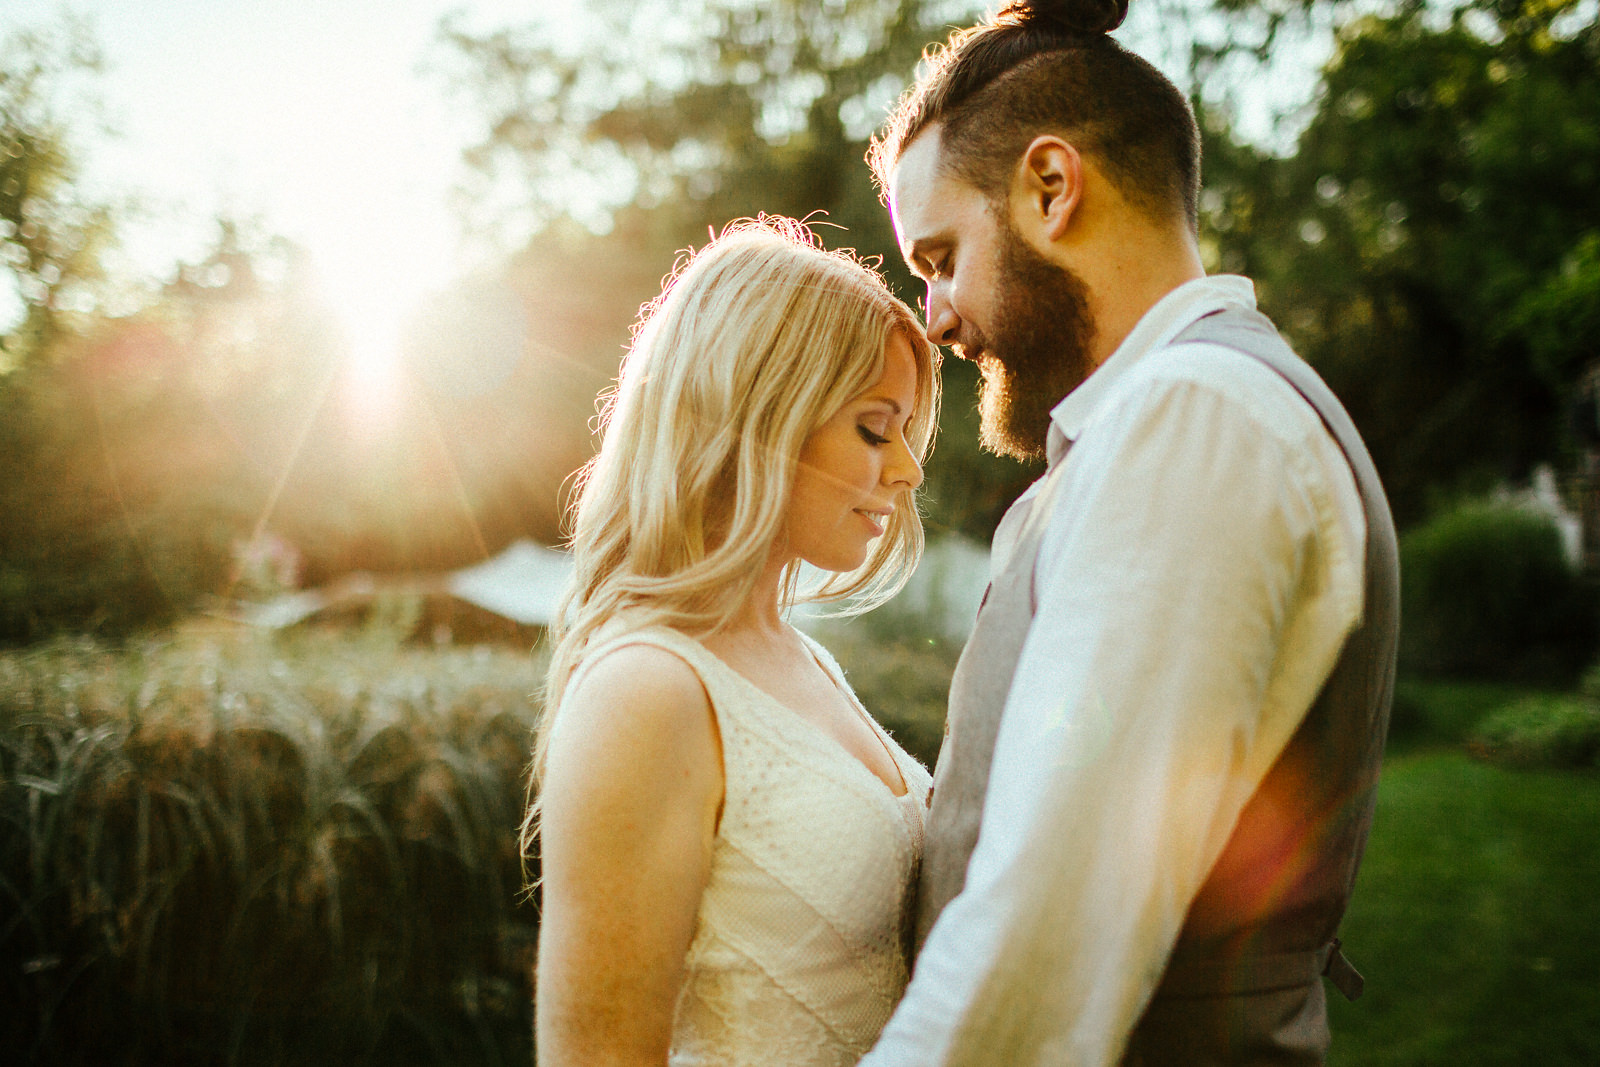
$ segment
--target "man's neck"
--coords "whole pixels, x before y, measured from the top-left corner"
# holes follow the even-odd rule
[[[1107,251],[1083,271],[1090,293],[1090,303],[1097,329],[1089,355],[1097,368],[1116,350],[1147,312],[1172,290],[1206,275],[1194,239],[1186,231],[1180,234],[1165,233],[1149,226],[1124,231],[1119,240],[1106,242]]]

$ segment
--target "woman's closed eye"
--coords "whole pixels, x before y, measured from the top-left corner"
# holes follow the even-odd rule
[[[891,439],[887,436],[875,432],[866,425],[858,425],[858,431],[864,441],[873,446],[880,446],[888,444]]]

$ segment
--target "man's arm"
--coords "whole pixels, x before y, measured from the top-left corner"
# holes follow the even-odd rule
[[[1316,416],[1265,367],[1247,390],[1219,389],[1205,382],[1206,362],[1245,358],[1208,349],[1212,354],[1124,389],[1070,453],[1035,576],[1038,610],[1020,660],[998,737],[981,832],[964,887],[931,931],[906,997],[865,1065],[1114,1064],[1163,969],[1188,907],[1248,799],[1302,718],[1359,613],[1360,531],[1345,520],[1352,483],[1341,498],[1326,472],[1349,472]],[[1290,405],[1291,417],[1255,403],[1262,391]]]

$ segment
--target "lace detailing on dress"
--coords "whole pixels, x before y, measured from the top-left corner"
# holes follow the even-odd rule
[[[930,780],[927,771],[876,726],[907,784],[907,795],[897,798],[875,775],[821,730],[775,700],[693,640],[674,631],[654,629],[625,636],[607,648],[642,642],[670,650],[696,669],[712,701],[721,735],[726,786],[723,811],[677,1010],[670,1063],[675,1067],[848,1067],[872,1046],[908,982],[908,900],[922,843],[922,821]],[[819,659],[848,693],[836,662],[812,642]]]

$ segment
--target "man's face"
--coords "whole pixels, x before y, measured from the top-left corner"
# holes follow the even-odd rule
[[[902,155],[891,176],[891,210],[903,254],[912,270],[926,285],[927,334],[934,343],[953,346],[956,354],[977,363],[983,380],[980,392],[981,442],[989,450],[1021,459],[1043,457],[1051,409],[1095,368],[1089,352],[1095,329],[1086,286],[1075,273],[1046,259],[1015,230],[1006,201],[992,203],[985,194],[939,169],[938,129],[934,127],[915,139]]]

